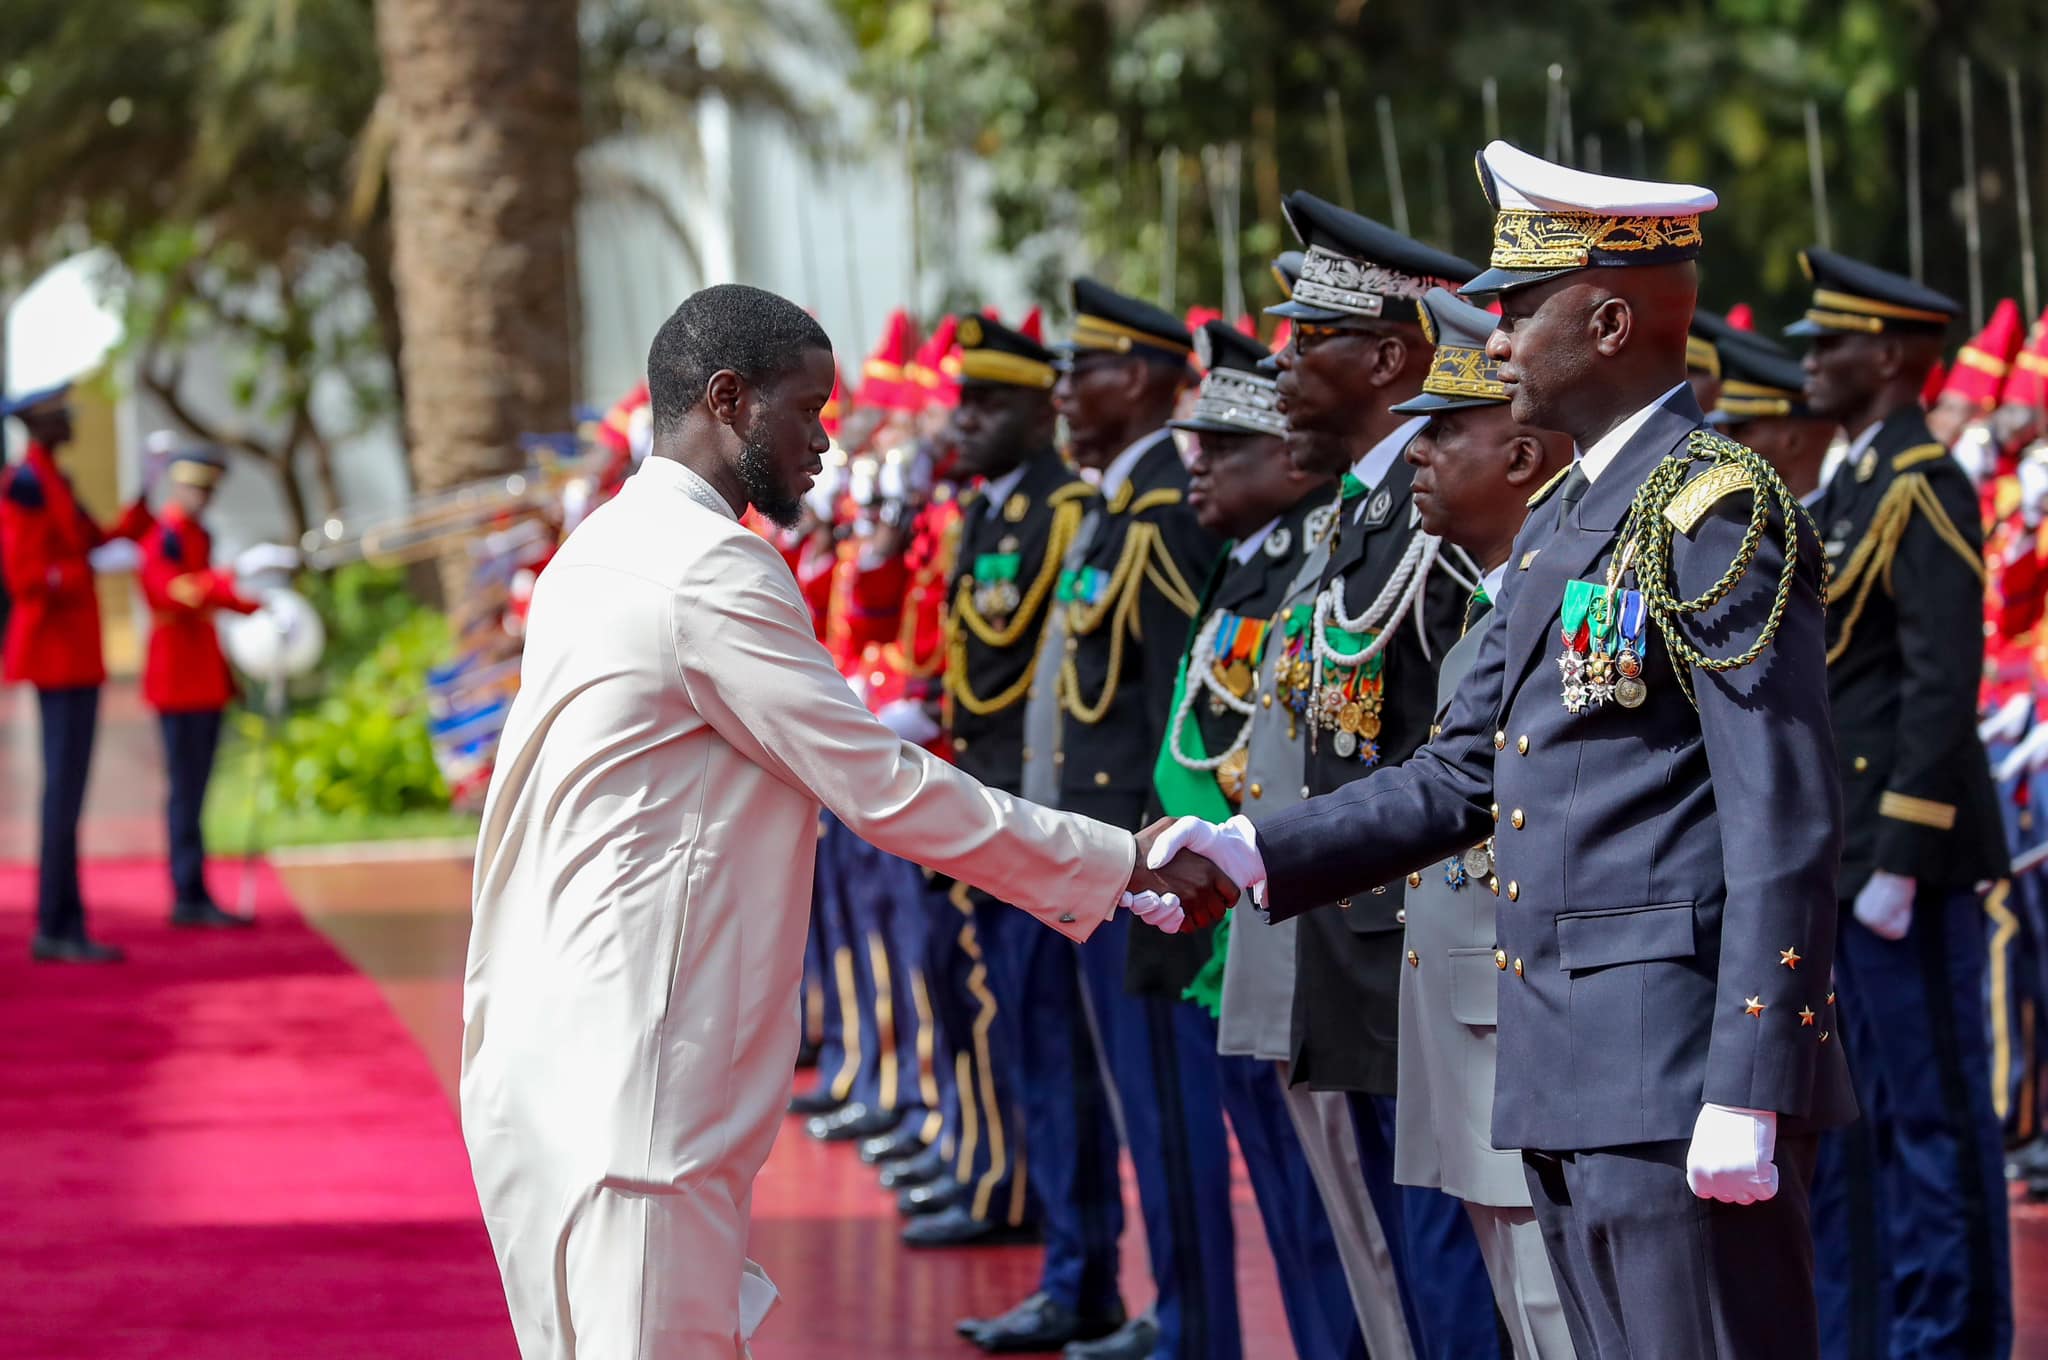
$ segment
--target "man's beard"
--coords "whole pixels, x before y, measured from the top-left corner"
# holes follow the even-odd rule
[[[802,496],[791,494],[778,480],[771,452],[767,445],[749,438],[743,441],[738,464],[738,469],[744,491],[750,504],[773,523],[784,529],[794,528],[799,521],[802,509]]]

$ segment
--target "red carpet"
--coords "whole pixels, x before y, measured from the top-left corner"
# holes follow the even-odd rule
[[[266,869],[257,889],[258,930],[228,934],[172,932],[163,920],[168,884],[159,861],[95,863],[84,881],[95,934],[130,951],[127,965],[99,970],[27,963],[34,878],[24,866],[0,866],[0,1064],[0,1297],[7,1299],[0,1357],[352,1360],[457,1360],[514,1355],[511,1332],[453,1111],[414,1044],[370,983],[301,919]],[[213,886],[233,903],[236,869],[220,866]]]

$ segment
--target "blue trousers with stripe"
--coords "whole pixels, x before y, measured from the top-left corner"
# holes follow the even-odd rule
[[[1131,1148],[1157,1296],[1155,1312],[1161,1335],[1158,1353],[1176,1360],[1240,1360],[1242,1345],[1234,1267],[1234,1235],[1230,1204],[1231,1162],[1223,1118],[1220,1066],[1213,1021],[1190,1003],[1128,994],[1124,985],[1130,914],[1120,912],[1077,947],[1088,1010],[1113,1083],[1124,1132]]]
[[[1107,1313],[1118,1304],[1118,1245],[1125,1220],[1119,1182],[1117,1133],[1099,1058],[1082,1008],[1080,976],[1072,943],[1021,912],[995,905],[976,911],[977,934],[1000,1012],[1015,1017],[1016,1103],[1024,1130],[1025,1156],[1045,1242],[1039,1289],[1067,1307],[1092,1317]]]
[[[854,1100],[920,1122],[939,1109],[930,1001],[923,974],[927,937],[925,901],[928,883],[922,868],[876,848],[840,827],[839,889],[847,904],[858,977],[858,991],[864,1006],[863,1037],[872,1036],[872,1060],[861,1063],[853,1090]]]
[[[850,1099],[866,1064],[872,1073],[875,1051],[872,1006],[863,1000],[861,989],[865,971],[858,962],[860,951],[846,894],[843,846],[854,837],[829,811],[821,815],[813,893],[813,923],[823,988],[818,1083],[840,1100]]]
[[[1453,1360],[1498,1354],[1499,1344],[1492,1287],[1464,1203],[1438,1189],[1397,1185],[1393,1176],[1397,1108],[1393,1097],[1352,1092],[1348,1097],[1369,1197],[1386,1239],[1417,1360]]]
[[[1864,1115],[1855,1125],[1823,1136],[1815,1192],[1816,1286],[1824,1354],[1829,1357],[1949,1357],[2000,1360],[2011,1353],[2013,1338],[2008,1217],[1998,1123],[1992,1109],[1984,1011],[1983,905],[1977,893],[1928,888],[1916,898],[1911,928],[1901,941],[1884,941],[1857,922],[1844,902],[1835,964],[1837,1025]]]
[[[1222,1100],[1256,1199],[1277,1273],[1282,1302],[1297,1356],[1337,1360],[1366,1360],[1365,1344],[1331,1226],[1286,1104],[1277,1063],[1245,1056],[1219,1056]]]
[[[942,880],[945,890],[933,889],[928,900],[928,949],[926,971],[942,1038],[940,1069],[951,1077],[941,1085],[947,1091],[945,1144],[959,1181],[970,1190],[967,1207],[973,1217],[1019,1227],[1035,1217],[1024,1124],[1016,1093],[1020,1077],[1018,1010],[1000,1000],[990,954],[1005,947],[1012,925],[1042,931],[1035,921],[964,884]]]
[[[99,688],[38,689],[44,779],[40,807],[37,909],[37,932],[45,938],[82,941],[86,936],[85,912],[80,888],[78,834],[96,732]]]

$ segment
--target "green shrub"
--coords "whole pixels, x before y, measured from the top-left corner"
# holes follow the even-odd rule
[[[302,581],[300,587],[322,615],[330,642],[308,687],[294,687],[293,701],[272,739],[267,741],[262,694],[252,687],[234,721],[237,737],[258,750],[279,810],[320,814],[350,820],[448,807],[450,796],[435,763],[429,733],[426,697],[426,673],[449,656],[450,634],[446,620],[406,594],[402,572],[359,565]]]

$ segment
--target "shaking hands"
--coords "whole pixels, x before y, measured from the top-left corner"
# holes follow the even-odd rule
[[[1239,890],[1235,881],[1218,866],[1191,849],[1159,845],[1161,836],[1177,823],[1164,817],[1137,834],[1137,855],[1122,905],[1147,924],[1167,933],[1192,931],[1216,924],[1237,900]]]

